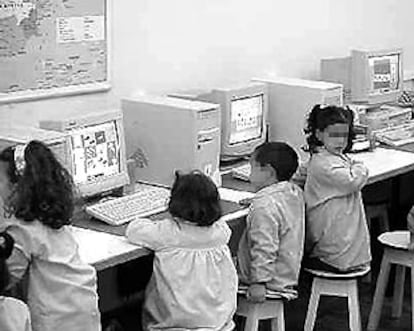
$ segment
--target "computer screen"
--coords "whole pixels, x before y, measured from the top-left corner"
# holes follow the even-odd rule
[[[40,126],[44,128],[62,131],[68,134],[69,138],[70,161],[70,170],[75,184],[79,190],[82,196],[92,196],[101,194],[124,186],[129,183],[129,179],[127,169],[125,151],[125,143],[122,116],[122,111],[117,110],[80,116],[74,116],[60,120],[52,120],[40,122]]]
[[[231,101],[231,105],[230,116],[231,118],[229,144],[232,145],[238,144],[261,138],[263,130],[264,102],[264,94],[256,95],[247,97],[237,98]]]
[[[393,90],[398,90],[401,83],[399,75],[400,59],[400,54],[390,54],[392,55],[374,56],[370,56],[368,60],[370,73],[371,89],[372,93],[382,93],[387,92]]]
[[[70,145],[72,153],[72,164],[74,183],[80,183],[91,182],[106,177],[115,175],[121,173],[120,147],[118,134],[115,121],[87,126],[83,128],[70,131]]]

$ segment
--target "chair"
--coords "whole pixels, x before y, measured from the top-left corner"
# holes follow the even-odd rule
[[[247,286],[240,285],[238,292],[238,303],[236,313],[236,315],[242,316],[246,318],[246,321],[244,331],[258,331],[259,321],[263,319],[271,319],[271,331],[285,331],[284,310],[284,300],[291,300],[297,298],[297,294],[292,292],[291,294],[281,293],[275,291],[267,290],[265,302],[259,303],[250,302],[246,297]]]
[[[370,271],[370,267],[366,267],[353,272],[342,274],[310,269],[306,269],[304,270],[313,275],[312,289],[305,322],[304,331],[312,331],[315,323],[320,296],[324,295],[344,297],[348,298],[349,321],[350,329],[352,331],[361,331],[361,321],[359,303],[358,294],[357,279],[365,275]]]
[[[405,274],[405,267],[411,268],[411,280],[414,285],[414,253],[408,250],[408,245],[410,241],[410,233],[407,231],[394,231],[381,234],[378,238],[379,242],[383,245],[384,251],[380,271],[378,278],[372,306],[367,327],[368,330],[376,330],[380,320],[382,307],[389,276],[391,264],[396,264],[396,274],[394,286],[394,292],[392,313],[392,317],[397,318],[401,316],[402,310],[402,304],[404,288]],[[411,296],[412,304],[414,307],[414,287],[412,285]],[[412,313],[412,328],[414,331],[414,316]]]

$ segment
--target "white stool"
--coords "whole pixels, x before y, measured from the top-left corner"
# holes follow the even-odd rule
[[[340,274],[317,270],[305,269],[308,272],[314,276],[312,284],[312,288],[305,322],[304,331],[312,331],[315,323],[320,296],[324,295],[344,297],[348,298],[349,321],[350,329],[352,331],[361,331],[361,323],[359,303],[358,295],[357,278],[364,276],[369,272],[370,268],[367,267],[351,273]]]
[[[379,236],[378,239],[384,247],[384,251],[380,271],[378,278],[372,306],[367,327],[368,330],[376,330],[378,326],[381,315],[382,306],[389,276],[391,264],[397,264],[394,288],[394,293],[392,313],[392,317],[397,318],[401,316],[405,276],[405,267],[411,267],[411,282],[414,284],[414,252],[408,251],[408,246],[410,239],[410,233],[407,231],[394,231],[384,233]],[[411,289],[412,293],[411,292],[412,307],[414,307],[414,285]],[[412,328],[414,331],[414,314],[412,314]]]
[[[259,321],[265,319],[271,319],[271,331],[285,331],[284,310],[284,300],[291,300],[296,298],[297,294],[287,294],[287,297],[283,294],[278,295],[278,292],[267,290],[265,302],[259,303],[250,302],[246,297],[247,286],[240,286],[238,293],[238,301],[236,315],[242,316],[246,318],[244,331],[258,331]]]

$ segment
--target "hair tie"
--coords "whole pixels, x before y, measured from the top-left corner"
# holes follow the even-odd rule
[[[24,145],[16,145],[16,146],[14,150],[14,159],[16,171],[18,175],[22,176],[26,165],[25,156],[25,150],[27,146],[27,144],[22,144]]]

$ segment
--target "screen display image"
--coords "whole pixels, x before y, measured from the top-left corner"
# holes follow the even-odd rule
[[[263,122],[264,100],[263,94],[252,96],[237,99],[231,101],[231,115],[230,113],[231,123],[229,144],[232,145],[241,143],[260,138],[263,131]]]
[[[369,64],[371,83],[371,89],[372,93],[382,93],[390,91],[394,91],[399,88],[400,80],[399,74],[400,72],[400,54],[394,54],[393,55],[373,56],[369,58]]]
[[[88,126],[71,131],[72,162],[73,176],[75,184],[92,182],[121,173],[120,144],[115,120],[110,122]]]

